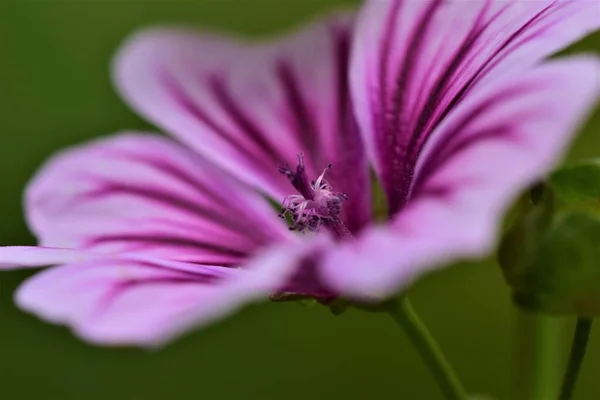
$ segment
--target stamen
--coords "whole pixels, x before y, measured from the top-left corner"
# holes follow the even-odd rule
[[[306,174],[304,162],[303,153],[298,154],[298,163],[295,174],[291,169],[287,163],[279,168],[279,172],[287,176],[293,186],[297,189],[299,193],[307,199],[312,200],[313,193]]]
[[[306,172],[302,152],[298,157],[298,164],[295,173],[287,164],[279,168],[279,172],[287,176],[291,183],[301,195],[291,195],[286,197],[283,202],[280,217],[290,216],[292,223],[290,230],[301,232],[316,232],[321,226],[325,226],[338,238],[350,236],[352,235],[339,218],[344,200],[348,200],[348,196],[342,193],[335,192],[325,179],[326,172],[333,167],[330,163],[316,180],[309,182]]]

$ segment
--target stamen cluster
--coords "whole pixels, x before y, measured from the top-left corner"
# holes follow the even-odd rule
[[[292,224],[290,230],[301,232],[316,232],[324,223],[338,221],[343,201],[347,200],[348,196],[342,193],[335,192],[325,179],[325,175],[332,166],[330,163],[321,174],[316,181],[308,182],[306,175],[302,153],[298,157],[298,165],[295,172],[290,169],[288,165],[282,167],[278,170],[288,177],[293,185],[301,194],[289,195],[283,200],[281,213],[278,215],[282,218],[290,216]]]

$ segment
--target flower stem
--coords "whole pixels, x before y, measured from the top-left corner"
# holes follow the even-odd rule
[[[415,349],[417,350],[433,376],[442,392],[447,400],[467,400],[467,394],[449,363],[445,358],[441,350],[423,323],[416,314],[410,302],[406,296],[403,296],[398,299],[390,302],[389,311],[394,320],[403,328],[412,344]]]
[[[512,375],[513,391],[513,398],[521,400],[529,400],[532,365],[533,321],[531,313],[516,309],[516,328],[514,337],[515,341],[513,373]]]
[[[533,334],[532,375],[531,400],[557,400],[559,395],[558,383],[560,374],[561,362],[561,357],[562,321],[556,318],[543,315],[535,315],[534,319]]]
[[[573,340],[570,357],[564,379],[560,396],[560,400],[570,400],[573,394],[585,355],[591,332],[592,324],[592,319],[580,317],[577,321],[576,328]]]

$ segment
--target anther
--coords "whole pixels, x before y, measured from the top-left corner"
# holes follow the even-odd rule
[[[317,180],[309,181],[306,174],[303,156],[301,152],[298,156],[298,164],[295,172],[286,164],[278,168],[279,172],[287,176],[291,183],[301,195],[290,195],[284,199],[281,212],[279,216],[284,219],[287,214],[291,217],[292,223],[290,230],[301,232],[309,231],[314,232],[318,231],[321,226],[325,226],[338,237],[351,236],[348,230],[341,221],[339,217],[342,209],[342,202],[348,200],[347,194],[335,192],[325,179],[326,172],[332,168],[332,164],[328,164]]]

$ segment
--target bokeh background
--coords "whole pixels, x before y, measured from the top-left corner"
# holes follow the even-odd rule
[[[191,334],[159,352],[125,349],[95,348],[78,341],[63,327],[50,326],[16,309],[12,302],[12,293],[29,272],[0,273],[0,399],[196,399],[411,399],[442,399],[425,368],[401,332],[386,316],[351,312],[336,318],[322,308],[304,308],[295,304],[263,304],[249,307],[234,317],[202,331]],[[133,29],[158,23],[186,23],[251,35],[271,34],[294,25],[325,9],[359,4],[351,0],[122,0],[56,1],[0,0],[0,245],[35,244],[23,221],[21,203],[22,188],[39,165],[57,149],[126,128],[152,128],[128,110],[112,90],[109,78],[109,64],[115,48]],[[510,294],[496,265],[490,260],[454,267],[425,278],[412,291],[413,301],[471,392],[492,394],[495,399],[515,399],[515,386],[527,376],[527,369],[519,369],[515,360],[528,349],[514,340],[518,320],[527,322],[527,316],[519,315],[510,304]],[[600,398],[600,328],[592,341],[577,394],[579,400]],[[586,126],[569,157],[600,156],[600,112]],[[570,51],[600,51],[600,35],[593,35]]]

